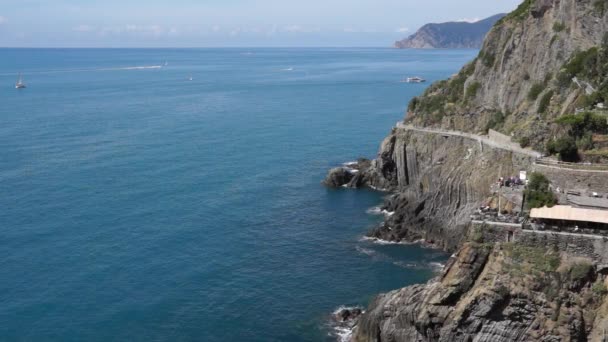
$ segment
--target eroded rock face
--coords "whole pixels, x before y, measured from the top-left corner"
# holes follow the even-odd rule
[[[460,137],[442,135],[395,129],[382,143],[378,158],[369,163],[367,168],[362,168],[356,176],[343,184],[354,187],[366,186],[393,191],[387,199],[382,209],[393,214],[383,224],[369,233],[370,237],[394,242],[423,240],[449,251],[456,250],[464,235],[470,216],[482,200],[490,196],[490,184],[496,181],[500,175],[518,175],[519,171],[528,169],[532,161],[529,157],[517,155],[510,152],[481,145],[476,141]]]
[[[594,332],[591,322],[600,317],[605,295],[592,291],[592,285],[597,276],[594,272],[590,277],[573,280],[567,272],[555,273],[554,278],[523,274],[513,267],[510,254],[499,247],[490,247],[466,243],[452,259],[442,275],[427,285],[417,285],[380,295],[372,303],[369,309],[361,318],[355,332],[354,340],[359,342],[402,341],[439,341],[443,342],[478,341],[506,342],[511,341],[584,341],[593,340]],[[584,286],[575,292],[568,290],[575,281]]]

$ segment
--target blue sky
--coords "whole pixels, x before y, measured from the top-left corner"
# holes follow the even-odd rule
[[[512,10],[519,4],[520,0],[277,0],[44,0],[0,0],[0,46],[7,47],[206,47],[229,46],[390,46],[393,41],[407,36],[425,23],[458,20],[473,20]]]

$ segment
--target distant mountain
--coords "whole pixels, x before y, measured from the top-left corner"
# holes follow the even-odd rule
[[[474,23],[464,22],[451,22],[426,24],[414,34],[405,39],[395,43],[395,47],[403,49],[408,48],[480,48],[486,35],[496,22],[507,14],[498,14],[488,18]]]

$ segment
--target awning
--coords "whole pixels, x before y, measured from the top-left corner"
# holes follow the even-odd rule
[[[551,208],[544,207],[532,209],[530,214],[530,218],[541,219],[588,222],[608,224],[608,210],[583,209],[579,208],[574,208],[570,206],[558,205]]]

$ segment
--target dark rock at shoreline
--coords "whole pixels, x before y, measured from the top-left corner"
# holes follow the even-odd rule
[[[343,167],[339,167],[330,170],[327,176],[323,182],[326,185],[330,187],[337,188],[347,184],[352,180],[354,176],[347,168]]]

